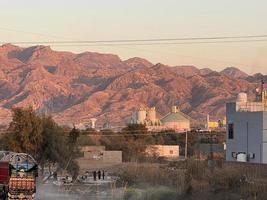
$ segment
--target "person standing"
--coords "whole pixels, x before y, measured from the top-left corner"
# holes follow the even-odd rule
[[[103,169],[102,174],[102,178],[104,181],[105,177],[105,171]]]
[[[98,174],[98,179],[101,180],[101,171],[99,169]]]
[[[97,173],[98,172],[94,171],[93,172],[94,181],[96,181]]]

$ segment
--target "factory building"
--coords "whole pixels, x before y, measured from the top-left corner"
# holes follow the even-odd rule
[[[173,106],[171,109],[171,112],[166,115],[161,119],[159,120],[156,116],[156,108],[154,107],[146,109],[145,108],[141,108],[136,112],[133,113],[131,121],[131,124],[142,124],[146,125],[149,130],[154,131],[167,130],[171,129],[176,131],[179,132],[189,131],[190,129],[190,119],[188,116],[181,112],[177,106]]]
[[[163,126],[167,129],[171,129],[175,130],[179,132],[188,131],[190,130],[190,118],[186,115],[180,111],[180,110],[177,106],[173,106],[170,113],[169,113],[161,119],[161,122]]]
[[[226,160],[231,161],[236,161],[256,163],[267,163],[267,93],[263,88],[260,92],[261,100],[257,102],[249,102],[245,93],[240,93],[237,98],[236,102],[227,103],[226,106],[227,128],[226,149]]]
[[[207,131],[222,129],[222,128],[224,129],[226,125],[226,119],[225,117],[222,121],[221,119],[217,121],[211,121],[210,118],[209,113],[206,118],[206,122],[205,127]]]

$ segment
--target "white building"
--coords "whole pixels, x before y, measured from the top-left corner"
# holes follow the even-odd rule
[[[267,115],[266,102],[265,100],[267,96],[265,91],[262,96],[262,101],[258,102],[247,102],[247,95],[244,93],[239,94],[236,102],[227,103],[226,108],[227,126],[226,153],[226,160],[231,161],[246,161],[254,163],[267,163]]]

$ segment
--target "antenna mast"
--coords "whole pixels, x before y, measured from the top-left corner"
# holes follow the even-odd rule
[[[261,96],[263,107],[263,111],[267,111],[267,90],[266,92],[264,85],[265,87],[265,83],[263,79],[262,78],[261,85]]]
[[[264,83],[265,85],[263,78],[261,81],[261,99],[263,103],[265,98]]]

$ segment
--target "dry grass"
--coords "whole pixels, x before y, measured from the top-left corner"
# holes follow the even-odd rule
[[[181,162],[174,162],[167,165],[155,164],[148,164],[130,163],[117,170],[116,174],[120,176],[120,181],[130,186],[138,188],[161,187],[166,187],[172,189],[179,195],[188,194],[192,197],[196,195],[205,195],[209,200],[212,196],[220,200],[220,196],[227,194],[231,195],[240,199],[264,199],[267,195],[267,165],[260,165],[241,163],[234,163],[224,162],[219,165],[215,165],[214,171],[210,169],[206,161],[198,161],[189,159],[189,160]]]
[[[187,170],[183,169],[175,169],[169,168],[165,165],[153,164],[139,164],[129,164],[120,169],[117,174],[120,178],[120,182],[125,184],[126,182],[128,186],[141,187],[155,187],[162,186],[174,189],[178,194],[184,194],[188,191],[191,186],[191,178]]]

